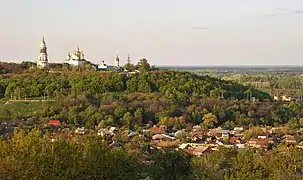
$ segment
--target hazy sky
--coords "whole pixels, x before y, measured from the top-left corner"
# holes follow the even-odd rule
[[[84,51],[86,57],[93,62],[99,63],[103,60],[112,65],[117,52],[123,65],[129,52],[134,64],[142,57],[147,57],[151,64],[160,65],[245,65],[268,64],[290,64],[303,65],[303,0],[0,0],[0,60],[20,61],[25,60],[37,60],[40,42],[44,34],[47,43],[50,62],[62,62],[65,58],[68,51],[72,51],[79,45]]]

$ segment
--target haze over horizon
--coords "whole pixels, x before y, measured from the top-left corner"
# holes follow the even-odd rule
[[[117,52],[120,57],[121,64],[126,63],[127,54],[131,55],[132,62],[136,63],[140,58],[146,57],[151,64],[161,66],[165,65],[182,66],[204,65],[208,66],[215,65],[303,65],[303,55],[302,51],[303,43],[303,1],[297,0],[257,0],[253,1],[233,0],[226,1],[212,0],[168,0],[164,1],[158,0],[92,0],[88,1],[74,0],[46,0],[42,1],[36,0],[12,0],[3,2],[0,8],[0,20],[1,24],[0,33],[0,60],[20,62],[24,60],[37,60],[41,40],[44,35],[48,48],[49,62],[63,62],[68,52],[73,50],[78,46],[83,49],[86,57],[93,62],[100,63],[103,59],[108,64],[113,64]]]

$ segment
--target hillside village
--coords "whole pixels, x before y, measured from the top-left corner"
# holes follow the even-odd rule
[[[80,136],[93,135],[101,137],[110,144],[110,147],[119,147],[124,143],[136,139],[136,141],[142,141],[148,144],[149,151],[156,149],[164,151],[181,151],[198,156],[214,151],[218,151],[220,147],[242,149],[258,149],[263,151],[267,151],[279,146],[283,146],[291,148],[303,149],[303,128],[295,131],[284,126],[276,127],[253,127],[249,128],[245,127],[236,127],[232,130],[224,129],[220,127],[206,130],[197,125],[187,129],[182,129],[175,131],[170,130],[163,126],[155,126],[146,125],[139,131],[133,131],[129,129],[120,129],[116,127],[96,127],[93,129],[87,129],[83,127],[73,128],[70,127],[66,124],[61,124],[59,120],[49,120],[48,124],[45,124],[42,132],[46,132],[50,133],[51,140],[56,142],[56,137],[59,137],[69,139],[75,136]],[[13,124],[1,123],[1,136],[7,138],[11,135],[14,128]]]
[[[1,17],[0,90],[0,180],[303,180],[303,95],[302,30],[303,1],[296,0],[284,1],[219,1],[161,1],[20,1],[2,1]]]

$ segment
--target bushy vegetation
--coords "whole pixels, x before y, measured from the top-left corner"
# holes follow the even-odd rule
[[[234,83],[213,78],[206,76],[200,76],[185,72],[165,71],[156,71],[134,75],[127,77],[115,72],[106,72],[106,73],[91,71],[82,73],[78,72],[70,73],[69,71],[61,73],[50,73],[43,71],[37,71],[33,70],[26,73],[11,76],[7,78],[2,78],[0,82],[0,95],[10,98],[12,97],[17,98],[46,96],[55,97],[58,93],[77,95],[82,94],[97,97],[106,92],[144,92],[142,93],[157,92],[171,94],[177,98],[187,97],[193,95],[198,95],[202,97],[219,97],[221,96],[228,99],[241,99],[246,98],[246,94],[250,91],[252,92],[254,97],[260,100],[269,99],[269,95],[260,91],[250,89],[244,86]]]
[[[14,75],[0,80],[0,92],[4,97],[16,99],[37,98],[53,100],[49,102],[21,103],[2,104],[0,120],[18,120],[30,118],[35,123],[42,124],[52,118],[57,118],[71,125],[78,126],[92,127],[97,125],[104,126],[128,126],[132,129],[137,129],[141,126],[150,122],[165,125],[172,129],[179,129],[191,125],[201,124],[206,128],[221,126],[228,128],[232,128],[237,125],[243,126],[288,124],[294,127],[300,127],[299,121],[302,116],[302,102],[293,102],[289,104],[267,102],[270,98],[268,94],[233,83],[205,76],[200,76],[185,72],[163,71],[155,71],[129,76],[113,72],[77,71],[64,71],[60,73],[56,72],[51,73],[37,70],[31,70],[26,73]],[[245,101],[249,92],[258,100],[254,102]]]
[[[0,75],[2,74],[15,73],[19,73],[24,71],[25,70],[26,70],[31,67],[36,65],[35,63],[27,61],[23,61],[21,64],[13,63],[1,62],[0,60]]]
[[[144,179],[148,178],[157,180],[162,179],[182,179],[186,180],[197,179],[231,179],[301,179],[303,168],[303,151],[298,151],[295,149],[284,149],[284,147],[280,147],[268,152],[261,152],[250,150],[220,149],[220,151],[212,152],[201,157],[192,157],[179,152],[166,152],[156,151],[151,154],[146,154],[135,140],[131,142],[124,144],[120,147],[110,148],[100,137],[92,136],[87,136],[75,137],[69,140],[58,137],[52,142],[47,133],[42,137],[39,130],[35,129],[28,133],[22,130],[17,130],[11,140],[7,141],[0,140],[0,178],[4,180],[7,179],[113,179]]]
[[[51,119],[56,119],[73,127],[84,127],[89,128],[114,126],[127,131],[132,130],[142,133],[142,128],[147,124],[165,125],[170,133],[197,125],[205,129],[221,126],[225,129],[231,129],[236,126],[256,126],[285,124],[292,129],[303,127],[303,106],[302,102],[280,103],[272,102],[268,93],[230,81],[226,81],[206,76],[200,76],[186,72],[159,70],[151,70],[141,63],[136,69],[140,69],[141,73],[128,75],[117,72],[99,72],[81,67],[77,68],[46,71],[33,68],[24,70],[22,74],[13,73],[7,74],[0,79],[0,97],[9,103],[0,103],[0,121],[12,121],[22,124],[41,127]],[[12,138],[7,140],[0,140],[0,179],[144,179],[148,178],[153,179],[298,179],[302,176],[303,152],[292,148],[277,147],[267,152],[252,150],[221,149],[204,155],[200,157],[193,157],[178,151],[162,151],[149,148],[149,142],[145,142],[139,138],[124,138],[122,134],[112,137],[114,141],[118,139],[120,143],[118,147],[113,147],[105,140],[100,137],[90,133],[84,136],[71,136],[65,139],[60,135],[53,141],[50,134],[34,129],[28,132],[21,128],[17,128]],[[10,101],[10,99],[19,100],[34,99],[39,101],[32,102]],[[251,132],[245,134],[249,138],[253,137],[256,130],[252,128]]]
[[[29,118],[29,114],[36,121],[42,123],[51,118],[58,118],[71,125],[90,127],[94,125],[105,125],[128,126],[133,129],[150,122],[164,124],[168,125],[173,128],[184,127],[187,123],[196,124],[202,123],[204,115],[211,113],[219,117],[217,123],[208,122],[206,126],[215,126],[227,123],[242,124],[248,125],[259,123],[252,118],[259,118],[251,112],[248,117],[248,112],[246,107],[240,109],[236,104],[243,104],[243,106],[252,106],[251,103],[238,102],[238,100],[245,99],[249,91],[257,100],[262,101],[270,99],[269,95],[260,91],[254,90],[238,84],[220,80],[206,76],[200,76],[185,72],[163,71],[154,71],[128,76],[114,72],[77,71],[49,72],[32,70],[25,73],[11,76],[0,80],[0,95],[9,99],[14,99],[37,98],[52,100],[51,102],[42,102],[40,108],[30,107],[20,104],[20,109],[28,109],[27,113],[18,112],[17,105],[9,104],[1,105],[3,110],[1,120],[16,120],[24,118]],[[246,114],[244,116],[251,119],[247,120],[237,120],[238,114]],[[257,109],[259,104],[255,104]]]
[[[245,85],[245,86],[249,86],[260,90],[265,91],[273,95],[281,96],[282,95],[291,96],[299,99],[301,95],[301,99],[302,101],[303,89],[303,78],[300,73],[261,73],[259,74],[241,74],[243,75],[235,74],[223,75],[221,78],[225,80],[233,81],[233,82]]]

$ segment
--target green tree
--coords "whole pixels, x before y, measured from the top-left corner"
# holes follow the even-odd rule
[[[151,88],[149,84],[146,80],[140,80],[138,86],[138,91],[141,92],[145,92],[146,93],[151,92]]]
[[[133,124],[134,126],[133,122],[133,118],[130,112],[126,112],[123,117],[123,121],[126,126],[131,129],[133,129]]]
[[[179,152],[167,152],[165,153],[159,153],[154,157],[155,163],[149,169],[149,176],[153,179],[165,180],[168,179],[192,179],[192,175],[190,167],[190,157],[187,156]]]
[[[135,65],[134,65],[130,63],[129,64],[125,64],[123,68],[128,70],[128,71],[132,72],[136,69]]]
[[[147,59],[144,58],[142,59],[137,63],[136,68],[141,72],[146,72],[150,70],[150,65],[147,60]]]

